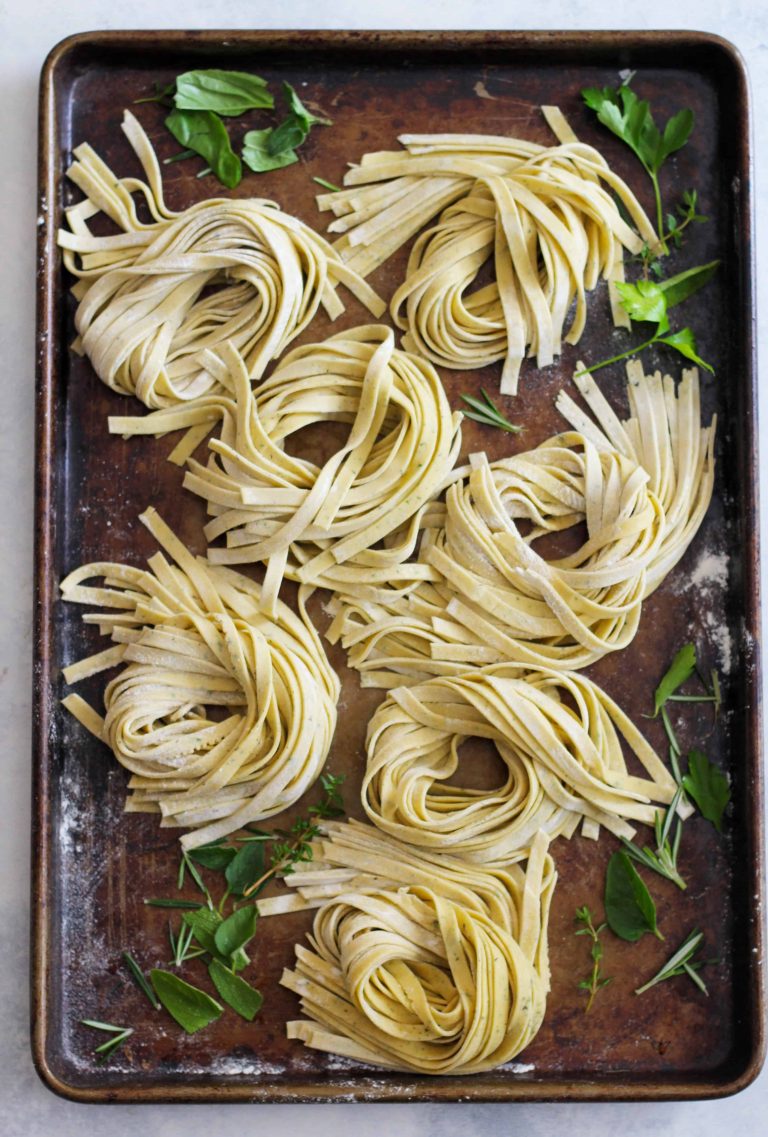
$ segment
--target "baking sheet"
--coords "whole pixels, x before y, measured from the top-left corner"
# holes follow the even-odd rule
[[[33,1047],[37,1067],[52,1089],[81,1100],[532,1100],[700,1097],[732,1093],[754,1077],[762,1060],[762,843],[755,379],[753,358],[749,134],[746,79],[734,49],[713,37],[670,33],[145,33],[77,35],[53,50],[41,83],[36,667],[33,975]],[[576,982],[590,967],[584,939],[573,937],[575,907],[585,903],[600,911],[605,866],[616,841],[559,841],[552,847],[560,876],[550,924],[552,987],[543,1029],[517,1061],[488,1075],[441,1079],[385,1073],[311,1051],[285,1039],[284,1022],[297,1016],[297,999],[277,983],[312,915],[265,920],[259,930],[249,977],[265,994],[264,1008],[252,1025],[231,1013],[193,1037],[151,1011],[118,962],[126,948],[148,969],[166,959],[166,913],[143,906],[143,897],[172,894],[178,857],[176,831],[159,829],[153,816],[122,815],[126,776],[105,749],[60,708],[62,666],[103,645],[93,629],[81,625],[81,609],[58,602],[57,581],[81,562],[114,559],[139,564],[155,549],[137,514],[152,503],[191,549],[202,552],[202,503],[181,489],[182,472],[165,461],[174,440],[117,439],[106,434],[106,415],[141,409],[101,385],[87,362],[69,352],[74,307],[54,244],[63,206],[79,197],[63,178],[72,147],[87,139],[119,175],[139,170],[119,127],[123,107],[190,67],[230,67],[262,74],[275,92],[284,78],[335,122],[312,132],[297,165],[263,176],[246,176],[235,194],[270,197],[324,233],[329,216],[316,212],[314,175],[339,183],[346,163],[373,149],[395,148],[399,132],[462,131],[551,139],[537,107],[558,103],[582,139],[596,145],[651,209],[650,188],[635,158],[580,105],[582,86],[616,84],[619,69],[632,68],[661,121],[684,105],[695,109],[692,140],[663,171],[668,203],[695,184],[710,222],[694,228],[678,267],[722,258],[721,272],[683,311],[718,378],[704,381],[704,412],[720,415],[717,489],[707,519],[681,564],[646,604],[635,642],[589,670],[663,751],[662,727],[639,716],[648,712],[653,689],[678,646],[694,638],[705,664],[719,667],[724,680],[724,712],[715,728],[701,706],[680,715],[683,742],[702,744],[732,778],[733,802],[722,840],[701,817],[686,823],[681,858],[688,891],[654,876],[651,885],[667,940],[628,945],[610,937],[604,969],[615,978],[587,1016]],[[464,454],[484,447],[493,459],[535,445],[564,426],[552,403],[579,358],[595,360],[620,349],[602,284],[591,300],[583,342],[542,373],[526,364],[519,398],[501,403],[526,432],[515,440],[464,422]],[[337,649],[329,653],[343,680],[339,725],[328,768],[347,774],[345,798],[354,805],[364,764],[364,728],[382,693],[362,690]],[[709,1000],[680,979],[637,999],[632,989],[653,973],[695,923],[707,933]],[[213,179],[195,179],[199,162],[164,166],[166,197],[173,209],[221,191]],[[86,1016],[135,1026],[131,1040],[103,1066],[94,1062],[94,1034],[77,1023]],[[498,367],[472,373],[440,372],[454,407],[461,392],[498,389]],[[179,149],[162,125],[163,108],[146,103],[134,108],[162,158]],[[350,296],[347,312],[332,326],[321,314],[298,343],[371,320]],[[403,273],[406,249],[370,278],[380,294],[389,298]],[[599,378],[613,405],[625,409],[621,370],[614,367]],[[104,682],[97,679],[77,689],[96,701]],[[643,358],[679,373],[677,357]],[[327,621],[319,594],[313,610],[321,627]]]

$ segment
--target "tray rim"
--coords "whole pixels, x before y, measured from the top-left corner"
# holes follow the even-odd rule
[[[740,123],[741,229],[749,237],[749,251],[740,273],[745,307],[745,394],[753,413],[745,438],[745,511],[759,518],[758,407],[757,397],[754,222],[752,194],[753,120],[747,68],[737,48],[725,38],[707,32],[654,30],[590,31],[520,31],[258,30],[225,29],[192,31],[165,30],[93,31],[70,35],[54,46],[42,67],[39,90],[37,327],[35,373],[35,571],[33,653],[30,1012],[32,1059],[39,1077],[55,1094],[80,1103],[326,1102],[376,1102],[649,1101],[713,1099],[736,1094],[753,1082],[764,1064],[766,1049],[765,979],[762,964],[765,942],[764,920],[751,919],[752,949],[749,953],[750,1045],[748,1058],[736,1072],[719,1081],[682,1077],[641,1081],[615,1077],[486,1083],[455,1078],[419,1082],[416,1094],[403,1084],[356,1077],[342,1093],[337,1082],[301,1081],[288,1086],[267,1080],[254,1084],[191,1084],[88,1086],[70,1084],[57,1075],[48,1058],[48,968],[50,945],[48,914],[49,794],[52,780],[47,763],[50,713],[45,696],[52,679],[52,613],[56,594],[51,569],[54,562],[54,496],[53,377],[58,344],[52,335],[59,265],[53,214],[58,184],[57,107],[56,75],[70,55],[84,48],[173,50],[199,53],[232,50],[235,41],[243,48],[306,49],[308,40],[317,48],[388,53],[407,49],[452,52],[469,47],[500,49],[531,56],[589,50],[604,53],[663,46],[664,53],[689,48],[708,49],[721,55],[735,72],[744,112]],[[747,536],[745,554],[746,627],[754,641],[746,729],[753,816],[746,843],[750,854],[748,887],[760,913],[765,907],[765,846],[760,615],[760,534],[754,526]]]

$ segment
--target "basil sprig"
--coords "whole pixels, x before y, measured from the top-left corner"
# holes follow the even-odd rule
[[[212,69],[188,71],[177,77],[175,84],[174,102],[177,109],[210,111],[226,117],[240,116],[250,110],[263,108],[272,109],[274,105],[273,96],[268,92],[266,81],[259,76],[236,71]]]
[[[235,188],[242,179],[242,167],[240,159],[232,149],[227,131],[222,121],[215,113],[204,110],[187,110],[175,109],[165,120],[166,126],[182,146],[193,151],[204,158],[211,170],[226,187]]]
[[[636,942],[648,931],[660,939],[664,938],[657,925],[656,907],[648,889],[625,851],[617,851],[610,859],[606,875],[605,896],[605,910],[607,923],[615,934],[626,941]]]

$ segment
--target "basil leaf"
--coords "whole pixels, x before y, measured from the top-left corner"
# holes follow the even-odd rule
[[[258,913],[255,905],[249,905],[236,910],[217,927],[215,934],[215,947],[222,956],[229,957],[242,948],[252,939],[255,934]]]
[[[209,966],[209,975],[221,999],[245,1019],[250,1022],[255,1018],[263,1003],[263,999],[259,991],[254,988],[241,977],[236,975],[214,959]]]
[[[298,161],[298,157],[293,149],[288,149],[276,154],[272,154],[267,147],[274,132],[272,128],[267,129],[250,131],[245,135],[242,156],[243,160],[248,167],[255,172],[264,172],[285,167]]]
[[[258,76],[236,71],[212,69],[185,72],[176,79],[175,105],[178,109],[211,111],[223,116],[237,116],[256,108],[272,108],[275,104],[273,98],[266,89],[266,81]]]
[[[205,908],[192,912],[184,912],[183,921],[192,931],[195,939],[202,948],[215,956],[219,954],[215,940],[215,935],[222,922],[221,916],[215,911]]]
[[[283,88],[289,107],[289,112],[286,118],[273,132],[266,143],[268,154],[274,156],[295,148],[304,142],[312,126],[316,124],[331,125],[331,120],[326,119],[315,116],[304,107],[295,91],[288,83],[284,83]]]
[[[687,644],[677,652],[669,668],[663,677],[654,694],[654,717],[656,717],[669,698],[689,679],[696,669],[697,664],[695,648],[693,644]]]
[[[263,842],[249,842],[242,847],[227,867],[225,874],[231,893],[236,896],[242,896],[246,888],[263,875],[265,860]]]
[[[187,983],[174,974],[160,969],[154,969],[149,973],[153,987],[161,1003],[178,1024],[188,1033],[194,1033],[219,1018],[224,1008],[205,992]]]
[[[620,295],[622,305],[631,318],[641,322],[654,322],[661,325],[666,316],[667,308],[667,299],[660,285],[652,281],[640,281],[635,284],[629,284],[618,281],[616,288]]]
[[[688,795],[694,800],[702,815],[714,825],[718,832],[722,832],[722,820],[724,811],[730,800],[731,792],[727,778],[708,758],[703,752],[693,748],[688,754],[688,772],[682,777],[682,785]]]
[[[686,299],[702,288],[713,276],[719,265],[719,259],[705,264],[692,268],[660,282],[659,286],[665,295],[668,310]]]
[[[188,856],[203,866],[214,871],[224,871],[237,854],[237,850],[231,846],[219,845],[207,845],[189,851]]]
[[[663,343],[672,347],[682,355],[714,375],[714,368],[703,360],[697,353],[695,337],[692,331],[688,326],[676,332],[662,337],[656,342]]]
[[[664,939],[657,927],[655,904],[646,886],[625,851],[613,853],[608,865],[605,889],[605,910],[607,922],[617,936],[630,942],[636,942],[647,932],[651,932],[659,938]]]
[[[185,110],[175,109],[165,120],[166,126],[182,146],[193,150],[204,159],[222,183],[229,188],[235,188],[241,180],[242,170],[240,159],[232,150],[226,128],[220,118],[214,113],[204,110]]]

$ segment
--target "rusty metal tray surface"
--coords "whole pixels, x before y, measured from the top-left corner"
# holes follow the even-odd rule
[[[130,33],[76,35],[55,48],[44,67],[41,89],[37,466],[37,597],[34,748],[33,1049],[38,1070],[53,1090],[82,1101],[534,1100],[687,1098],[724,1095],[744,1087],[759,1070],[763,1054],[762,831],[755,377],[754,373],[748,100],[745,73],[735,50],[719,39],[690,33]],[[688,303],[686,315],[718,377],[704,380],[704,406],[720,418],[716,493],[708,517],[681,564],[647,602],[636,641],[590,670],[662,750],[659,722],[644,720],[654,687],[677,647],[695,638],[705,662],[723,671],[725,708],[715,729],[701,706],[680,714],[680,731],[688,745],[702,742],[732,778],[733,798],[723,839],[701,817],[686,823],[682,857],[688,891],[656,877],[651,882],[667,941],[609,942],[604,967],[615,979],[587,1016],[575,981],[589,969],[585,940],[574,938],[574,910],[584,902],[601,911],[603,873],[615,839],[558,841],[553,849],[560,875],[550,926],[553,979],[546,1021],[519,1061],[485,1076],[440,1079],[384,1073],[318,1054],[285,1039],[284,1021],[297,1015],[297,1002],[277,981],[310,921],[304,914],[267,921],[260,927],[251,975],[265,995],[264,1009],[252,1025],[230,1013],[192,1037],[152,1011],[118,963],[126,947],[148,968],[166,959],[165,913],[144,907],[142,898],[172,891],[177,863],[177,832],[159,829],[153,816],[122,815],[126,774],[60,707],[61,666],[101,646],[76,609],[58,602],[58,582],[64,573],[89,560],[123,559],[139,565],[154,549],[137,516],[151,502],[191,547],[202,552],[202,504],[181,488],[181,471],[166,462],[169,439],[124,441],[106,434],[106,417],[131,405],[99,383],[88,363],[70,353],[73,305],[54,241],[63,206],[78,196],[63,178],[72,147],[87,139],[120,174],[136,167],[119,127],[122,108],[192,66],[253,69],[278,89],[283,78],[335,120],[332,128],[315,130],[294,167],[244,179],[235,193],[269,197],[324,232],[311,175],[339,181],[346,163],[373,149],[394,148],[398,133],[441,130],[513,134],[544,141],[549,137],[537,106],[558,103],[583,139],[597,145],[651,208],[649,185],[632,155],[582,108],[580,87],[615,83],[619,69],[632,68],[661,118],[687,105],[697,114],[693,138],[664,172],[667,201],[695,183],[710,223],[695,228],[679,266],[722,258],[714,283]],[[614,337],[603,285],[593,297],[584,341],[541,375],[526,365],[519,399],[505,408],[527,428],[519,440],[466,423],[465,452],[486,447],[493,457],[535,445],[562,427],[552,403],[579,358],[605,358]],[[344,680],[339,725],[329,768],[347,773],[347,801],[354,803],[361,776],[365,725],[382,694],[360,690],[340,651],[330,653]],[[683,979],[663,984],[639,1000],[632,993],[695,924],[707,933],[709,999]],[[77,1022],[87,1016],[136,1026],[130,1041],[102,1066],[93,1059],[94,1036]],[[167,198],[176,209],[220,189],[194,177],[197,164],[165,166]],[[442,373],[451,402],[458,406],[460,392],[498,386],[498,368],[482,373]],[[146,103],[135,109],[163,157],[179,149],[162,126],[163,108]],[[405,249],[371,279],[388,298],[404,268]],[[611,368],[600,379],[614,406],[625,407],[621,368]],[[352,301],[335,329],[371,320]],[[331,326],[319,316],[303,340],[322,339]],[[85,695],[98,700],[102,684],[95,680]],[[677,358],[657,361],[678,373]]]

